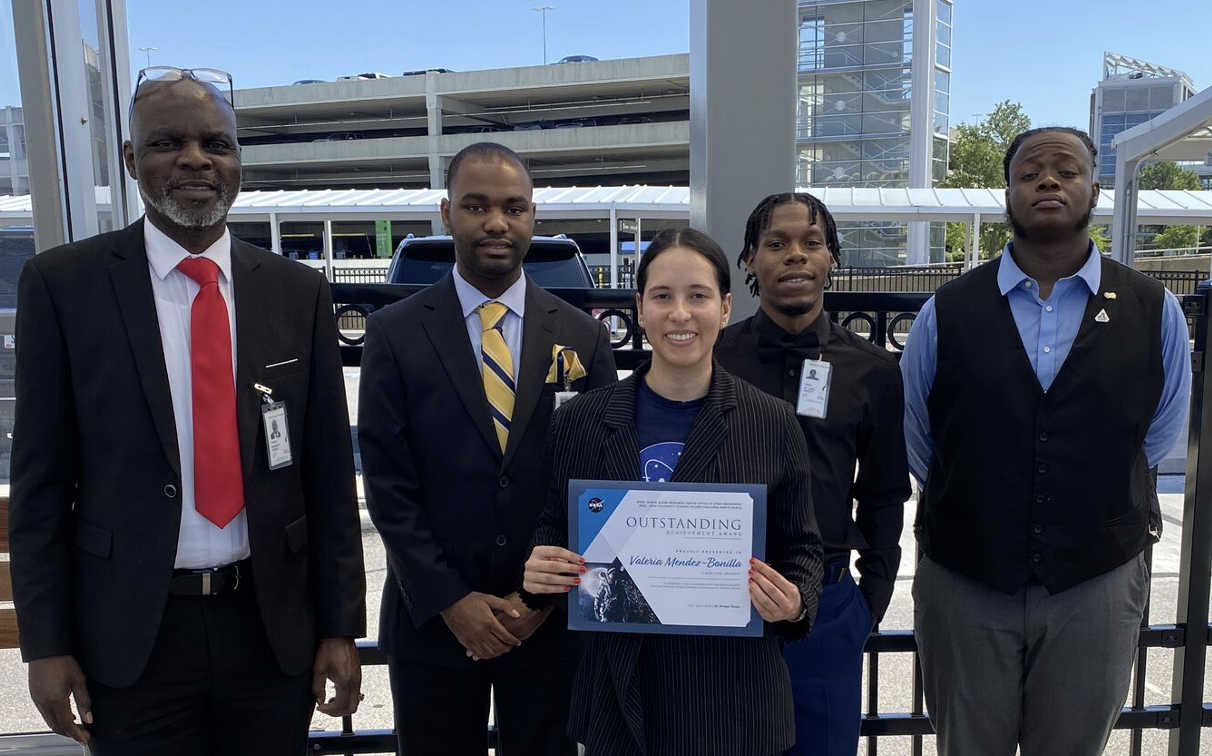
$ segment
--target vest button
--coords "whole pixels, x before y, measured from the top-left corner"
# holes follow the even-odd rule
[[[177,489],[175,485],[171,484],[168,484],[163,487],[163,492],[166,497],[171,498],[175,498],[177,494]]]
[[[501,476],[499,480],[499,486],[502,488],[507,488],[510,482],[508,476]]]
[[[1042,559],[1042,555],[1038,553],[1033,553],[1031,556],[1031,561],[1034,563],[1039,563]]]
[[[1042,504],[1046,502],[1046,497],[1042,495],[1037,495],[1035,498],[1035,502],[1038,504]]]
[[[795,375],[795,371],[796,370],[792,369],[788,371],[788,375],[792,377],[796,376]]]
[[[1046,473],[1048,468],[1046,464],[1040,464],[1038,465],[1037,470],[1040,474]]]
[[[1038,437],[1040,442],[1047,442],[1049,438],[1048,434],[1045,432],[1041,432]]]
[[[507,541],[506,536],[502,535],[498,535],[495,540],[496,546],[502,547],[506,545]]]
[[[1032,528],[1032,532],[1037,535],[1042,533],[1044,531],[1043,530],[1042,526],[1038,525],[1034,525]]]

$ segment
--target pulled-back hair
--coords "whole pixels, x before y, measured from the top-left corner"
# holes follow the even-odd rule
[[[668,249],[680,247],[690,249],[700,254],[708,260],[714,269],[722,298],[729,293],[731,280],[726,256],[719,244],[706,234],[688,227],[663,229],[653,239],[643,254],[636,272],[637,289],[641,295],[646,287],[648,267],[656,257]]]

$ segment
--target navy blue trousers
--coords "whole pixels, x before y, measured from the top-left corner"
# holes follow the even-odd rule
[[[785,756],[855,756],[861,723],[861,680],[864,645],[874,623],[867,603],[851,576],[846,575],[840,581],[824,584],[816,621],[807,639],[784,646],[783,654],[791,676],[796,720],[796,743]]]

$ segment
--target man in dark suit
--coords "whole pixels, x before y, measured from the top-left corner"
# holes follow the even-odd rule
[[[12,457],[11,555],[20,640],[34,702],[53,730],[91,746],[93,754],[302,754],[314,705],[334,716],[356,710],[361,678],[353,639],[365,634],[364,577],[346,406],[330,294],[322,275],[230,237],[225,216],[239,189],[241,169],[234,110],[216,89],[190,71],[161,69],[156,80],[139,79],[124,158],[143,195],[147,216],[127,228],[39,254],[25,266],[19,289],[16,425]],[[276,419],[285,437],[269,441],[266,427]],[[326,679],[335,682],[336,698],[324,702]],[[74,722],[68,696],[74,697],[81,722]]]
[[[380,646],[389,656],[400,752],[409,756],[485,754],[490,686],[494,694],[500,753],[527,756],[575,754],[575,746],[565,735],[569,695],[579,645],[559,622],[545,622],[550,611],[530,611],[513,591],[550,480],[541,449],[558,390],[581,391],[615,382],[617,372],[604,326],[533,284],[521,270],[535,224],[531,177],[522,159],[505,147],[485,142],[466,148],[452,159],[442,216],[455,241],[456,269],[427,290],[372,315],[367,324],[359,404],[359,435],[369,510],[386,546],[390,565],[381,613]]]

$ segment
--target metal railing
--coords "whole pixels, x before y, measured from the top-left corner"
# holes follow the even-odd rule
[[[1212,429],[1212,381],[1205,381],[1204,361],[1212,331],[1212,320],[1209,316],[1209,288],[1207,282],[1181,300],[1196,340],[1192,357],[1193,380],[1182,528],[1179,594],[1175,624],[1149,625],[1147,605],[1129,700],[1114,727],[1130,731],[1130,756],[1141,755],[1146,730],[1171,731],[1171,755],[1197,756],[1202,728],[1212,726],[1212,706],[1203,701],[1209,631],[1209,592],[1212,575],[1212,447],[1200,444],[1203,428]],[[913,631],[875,628],[866,645],[868,675],[861,735],[868,737],[866,754],[878,756],[881,738],[910,736],[914,756],[923,754],[923,738],[934,732],[925,713],[923,687]],[[895,353],[903,350],[905,333],[933,290],[912,292],[858,291],[828,291],[824,304],[832,319],[866,336],[872,342]],[[312,733],[310,752],[316,754],[394,753],[396,736],[389,730],[355,731],[352,718],[344,719],[341,732]],[[913,654],[912,701],[909,712],[883,712],[878,709],[881,683],[880,658],[887,654]],[[1152,649],[1174,650],[1173,701],[1162,705],[1145,705],[1145,679]],[[552,290],[558,296],[589,311],[607,307],[609,313],[632,316],[633,291]],[[343,308],[357,306],[363,314],[402,297],[398,287],[350,286],[334,286],[334,295]],[[631,331],[614,345],[620,368],[642,358],[640,333]],[[386,664],[386,658],[372,643],[361,643],[363,664]],[[924,276],[949,274],[944,270],[919,273]],[[494,743],[496,732],[489,728],[487,736]],[[1152,568],[1152,547],[1145,554]]]

